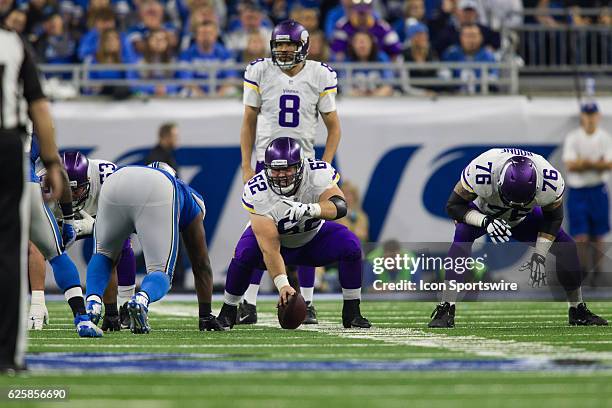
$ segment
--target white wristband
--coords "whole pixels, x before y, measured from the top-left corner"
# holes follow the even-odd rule
[[[482,225],[486,217],[487,216],[479,211],[472,209],[467,212],[464,217],[464,222],[467,224],[478,227],[482,227],[484,225]]]
[[[535,252],[544,257],[546,257],[546,256],[550,249],[553,243],[554,242],[546,238],[538,236],[535,247]]]
[[[285,286],[289,286],[289,283],[288,278],[286,274],[281,274],[277,276],[276,276],[273,281],[279,292],[280,292],[281,288]]]
[[[309,205],[309,215],[314,218],[316,218],[320,217],[321,213],[321,208],[320,204],[316,203],[314,203]]]

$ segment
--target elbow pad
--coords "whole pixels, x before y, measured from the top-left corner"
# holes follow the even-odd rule
[[[469,206],[469,202],[460,196],[453,190],[447,202],[446,209],[448,215],[453,219],[459,222],[464,222],[465,216],[470,209]]]
[[[539,232],[548,234],[552,236],[556,236],[560,229],[564,216],[564,212],[563,205],[559,205],[558,207],[551,211],[543,211],[543,218],[541,222]]]
[[[333,196],[328,199],[333,203],[336,208],[336,213],[337,211],[336,217],[333,219],[335,220],[339,219],[343,217],[347,214],[347,206],[346,202],[344,198],[338,195]]]

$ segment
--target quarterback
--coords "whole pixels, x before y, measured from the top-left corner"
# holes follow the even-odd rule
[[[336,110],[335,97],[337,90],[337,73],[325,63],[306,59],[310,43],[308,31],[300,24],[293,20],[286,20],[275,26],[270,41],[271,53],[272,57],[253,61],[247,67],[244,77],[244,93],[243,102],[245,106],[241,135],[242,172],[244,183],[263,170],[264,151],[271,141],[280,136],[288,136],[294,138],[300,145],[306,158],[315,159],[314,142],[319,116],[321,117],[327,130],[327,140],[322,160],[331,163],[340,140],[340,125]],[[255,323],[257,319],[255,304],[263,271],[255,270],[243,302],[240,307],[239,323]],[[317,323],[315,310],[312,304],[315,273],[314,267],[298,266],[298,274],[302,294],[309,307],[305,324]],[[253,171],[251,160],[254,145],[257,163]]]
[[[280,294],[280,300],[283,304],[295,291],[289,284],[285,269],[285,264],[307,265],[313,267],[339,262],[339,276],[344,300],[342,314],[342,321],[345,328],[355,327],[369,328],[372,324],[360,314],[361,282],[361,247],[358,238],[344,226],[330,221],[346,216],[347,208],[343,194],[337,185],[340,175],[329,163],[312,159],[303,159],[301,147],[297,141],[289,137],[281,137],[273,140],[266,149],[264,158],[265,168],[245,184],[242,200],[243,207],[249,212],[251,225],[245,230],[237,245],[227,273],[224,300],[219,319],[224,326],[231,328],[236,320],[237,306],[247,287],[253,268],[267,269]]]
[[[565,290],[569,306],[569,325],[607,325],[607,321],[591,312],[583,301],[581,290],[582,275],[575,243],[561,227],[563,219],[563,197],[565,186],[561,173],[541,156],[525,150],[510,148],[489,150],[476,158],[464,169],[447,203],[447,212],[456,222],[454,240],[449,250],[449,256],[454,258],[470,256],[473,241],[487,233],[494,243],[508,242],[511,237],[521,242],[535,243],[535,248],[529,261],[519,269],[530,273],[529,282],[533,286],[547,285],[545,266],[548,252],[556,256],[556,270],[559,282]],[[448,289],[443,292],[442,301],[433,312],[429,327],[454,327],[456,291]],[[451,269],[446,271],[446,280],[461,280],[462,276]]]

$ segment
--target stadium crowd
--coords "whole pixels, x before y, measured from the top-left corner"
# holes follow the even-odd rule
[[[183,65],[185,69],[116,70],[110,69],[89,71],[89,79],[207,79],[208,70],[188,69],[189,65],[216,62],[244,63],[269,55],[269,38],[274,24],[291,17],[303,24],[310,33],[310,59],[328,62],[389,62],[401,60],[418,63],[433,61],[467,62],[496,62],[503,56],[504,41],[500,34],[503,27],[515,27],[525,23],[553,26],[568,23],[577,25],[611,24],[611,17],[605,10],[610,0],[343,0],[337,1],[299,0],[0,0],[0,20],[29,40],[38,54],[39,62],[47,64],[85,63],[90,65],[173,63]],[[218,70],[216,90],[202,85],[182,86],[171,84],[130,87],[93,87],[86,91],[93,94],[128,94],[200,96],[205,94],[228,95],[239,92],[240,71]],[[347,90],[354,95],[389,95],[398,90],[380,82],[397,74],[392,69],[356,69],[353,89]],[[428,70],[411,70],[410,77],[459,78],[467,82],[470,76],[480,78],[479,70]],[[600,16],[582,16],[580,9],[602,6]],[[562,18],[545,12],[560,8],[572,11]],[[541,13],[535,17],[523,16],[524,8],[540,9]],[[439,88],[432,87],[424,90],[411,88],[408,92],[438,92]],[[492,69],[488,76],[495,78],[498,73]],[[70,78],[70,72],[55,75]]]

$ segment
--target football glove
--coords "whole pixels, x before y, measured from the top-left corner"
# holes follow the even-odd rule
[[[214,315],[210,314],[207,316],[199,318],[199,331],[222,331],[226,330],[221,323]]]
[[[86,212],[81,210],[79,213],[82,219],[76,220],[74,222],[74,228],[76,232],[78,238],[88,236],[92,234],[95,221],[93,217]]]
[[[483,223],[483,227],[486,228],[488,234],[494,244],[506,242],[510,241],[510,236],[512,235],[511,228],[508,223],[504,220],[491,217],[486,217]]]
[[[283,200],[283,203],[290,207],[286,211],[284,214],[285,217],[289,217],[290,222],[297,222],[304,216],[311,216],[315,217],[320,215],[320,209],[317,211],[318,204],[306,204],[298,202],[287,200]]]
[[[67,249],[75,242],[77,235],[74,226],[74,220],[65,220],[62,227],[62,239],[65,249]]]
[[[540,254],[534,252],[530,260],[524,264],[519,268],[519,271],[529,270],[530,272],[529,284],[533,287],[538,287],[547,285],[545,262],[545,257]]]

